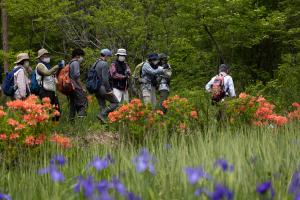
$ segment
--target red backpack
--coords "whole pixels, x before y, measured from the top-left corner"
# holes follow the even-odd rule
[[[214,102],[218,102],[222,100],[226,95],[224,84],[224,77],[226,76],[221,75],[217,75],[212,85],[211,89],[212,99]]]
[[[70,64],[67,64],[59,73],[57,79],[58,79],[57,88],[60,92],[66,95],[68,95],[75,91],[75,88],[70,76]]]

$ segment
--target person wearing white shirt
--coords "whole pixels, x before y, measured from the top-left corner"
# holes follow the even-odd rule
[[[224,80],[223,87],[225,88],[223,88],[225,92],[226,96],[229,96],[233,98],[236,97],[236,94],[234,85],[232,77],[229,74],[229,67],[225,64],[221,64],[219,68],[219,74],[215,76],[207,83],[205,87],[206,91],[211,92],[211,90],[216,78],[219,76],[223,76]]]

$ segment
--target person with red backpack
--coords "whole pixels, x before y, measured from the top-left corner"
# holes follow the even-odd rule
[[[219,102],[224,100],[226,96],[229,96],[233,98],[237,96],[236,95],[233,80],[231,76],[229,74],[229,67],[225,64],[221,64],[219,67],[219,74],[215,76],[206,84],[205,89],[212,94],[212,101],[215,103]]]

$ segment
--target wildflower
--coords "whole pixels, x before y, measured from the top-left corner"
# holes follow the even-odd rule
[[[198,114],[197,111],[192,111],[191,110],[190,115],[193,119],[197,119],[198,118]]]
[[[239,96],[240,99],[245,99],[249,96],[245,93],[240,93]]]
[[[197,188],[194,193],[195,196],[198,197],[203,193],[201,192],[203,192],[201,188]]]
[[[33,142],[37,145],[40,145],[41,144],[45,141],[46,137],[44,134],[40,134],[39,136],[35,138],[35,142]]]
[[[292,177],[292,179],[289,185],[288,192],[295,195],[299,195],[300,193],[300,169],[296,170],[298,171],[295,171]]]
[[[7,135],[3,133],[4,134],[0,134],[0,140],[6,140],[7,139]]]
[[[61,136],[57,134],[53,135],[50,139],[50,141],[58,144],[64,147],[65,148],[71,147],[71,142],[70,138]]]
[[[12,126],[14,126],[14,127],[19,125],[19,122],[11,118],[10,117],[7,121],[8,124]]]
[[[1,109],[0,110],[0,118],[7,115],[8,114]]]
[[[136,156],[133,160],[133,162],[136,167],[136,171],[140,173],[146,171],[148,168],[150,172],[150,173],[155,174],[154,159],[155,158],[151,155],[150,154],[148,150],[144,148],[144,149],[141,150],[138,156]]]
[[[186,174],[188,178],[189,183],[193,185],[197,183],[201,178],[210,179],[210,175],[205,172],[201,166],[195,168],[189,167],[185,168],[184,171]]]
[[[180,123],[179,128],[182,130],[186,130],[187,126],[185,123]]]
[[[220,184],[216,184],[214,188],[214,193],[213,191],[211,199],[214,200],[224,200],[222,199],[232,200],[234,196],[233,192],[229,190],[229,189],[224,186]]]
[[[300,103],[294,102],[292,105],[293,107],[300,108]]]
[[[223,170],[221,171],[225,171],[224,172],[228,171],[232,172],[234,170],[234,166],[233,165],[229,165],[227,161],[228,160],[222,159],[220,159],[216,161],[214,165],[214,167],[219,167]]]
[[[246,106],[242,105],[239,107],[239,111],[241,112],[245,112],[246,110]]]
[[[0,193],[0,200],[12,200],[11,196],[8,194],[6,194]]]
[[[126,187],[122,184],[118,178],[114,177],[111,183],[112,183],[112,186],[120,195],[125,196],[127,195],[127,191]]]
[[[85,179],[82,177],[78,177],[78,180],[74,188],[74,192],[78,193],[78,191],[79,193],[82,187],[84,194],[84,196],[87,198],[91,198],[93,195],[95,188],[95,184],[93,180],[93,178],[94,177],[90,176],[86,179]]]
[[[265,102],[267,100],[263,97],[261,96],[257,98],[256,102],[261,103]]]
[[[39,175],[50,174],[51,177],[54,182],[63,182],[65,179],[64,175],[60,172],[54,164],[50,164],[49,167],[39,170],[38,173]]]
[[[19,134],[17,133],[11,133],[10,136],[9,140],[10,139],[11,140],[15,140],[13,139],[19,138]]]
[[[272,188],[272,184],[271,181],[266,181],[268,182],[265,182],[257,186],[256,191],[260,196],[262,196],[269,195],[271,200],[273,200],[275,196],[275,191],[273,187]],[[271,194],[268,194],[269,193]]]
[[[45,104],[51,104],[51,101],[49,97],[46,97],[42,99],[42,102]]]
[[[87,166],[87,168],[92,167],[94,167],[97,171],[101,171],[102,170],[108,168],[109,164],[111,164],[113,162],[110,156],[109,155],[105,157],[106,158],[101,159],[97,157],[94,158]]]
[[[135,195],[134,193],[130,192],[129,192],[127,196],[127,200],[141,200],[141,197]]]
[[[65,165],[66,161],[65,157],[62,155],[54,155],[56,156],[52,157],[51,161],[50,159],[50,164],[57,164],[62,166]]]
[[[60,116],[60,112],[58,110],[54,110],[53,115],[55,117],[56,117]]]
[[[157,110],[156,113],[162,116],[164,115],[163,111],[159,110]]]
[[[24,143],[28,145],[34,145],[35,143],[35,137],[31,135],[27,136],[26,135]]]

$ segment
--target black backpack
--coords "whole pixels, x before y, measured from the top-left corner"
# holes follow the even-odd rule
[[[98,60],[90,69],[87,74],[87,76],[86,87],[89,93],[92,94],[96,93],[99,89],[101,86],[101,81],[99,77],[98,76],[96,69],[95,69],[97,65],[100,60]]]

